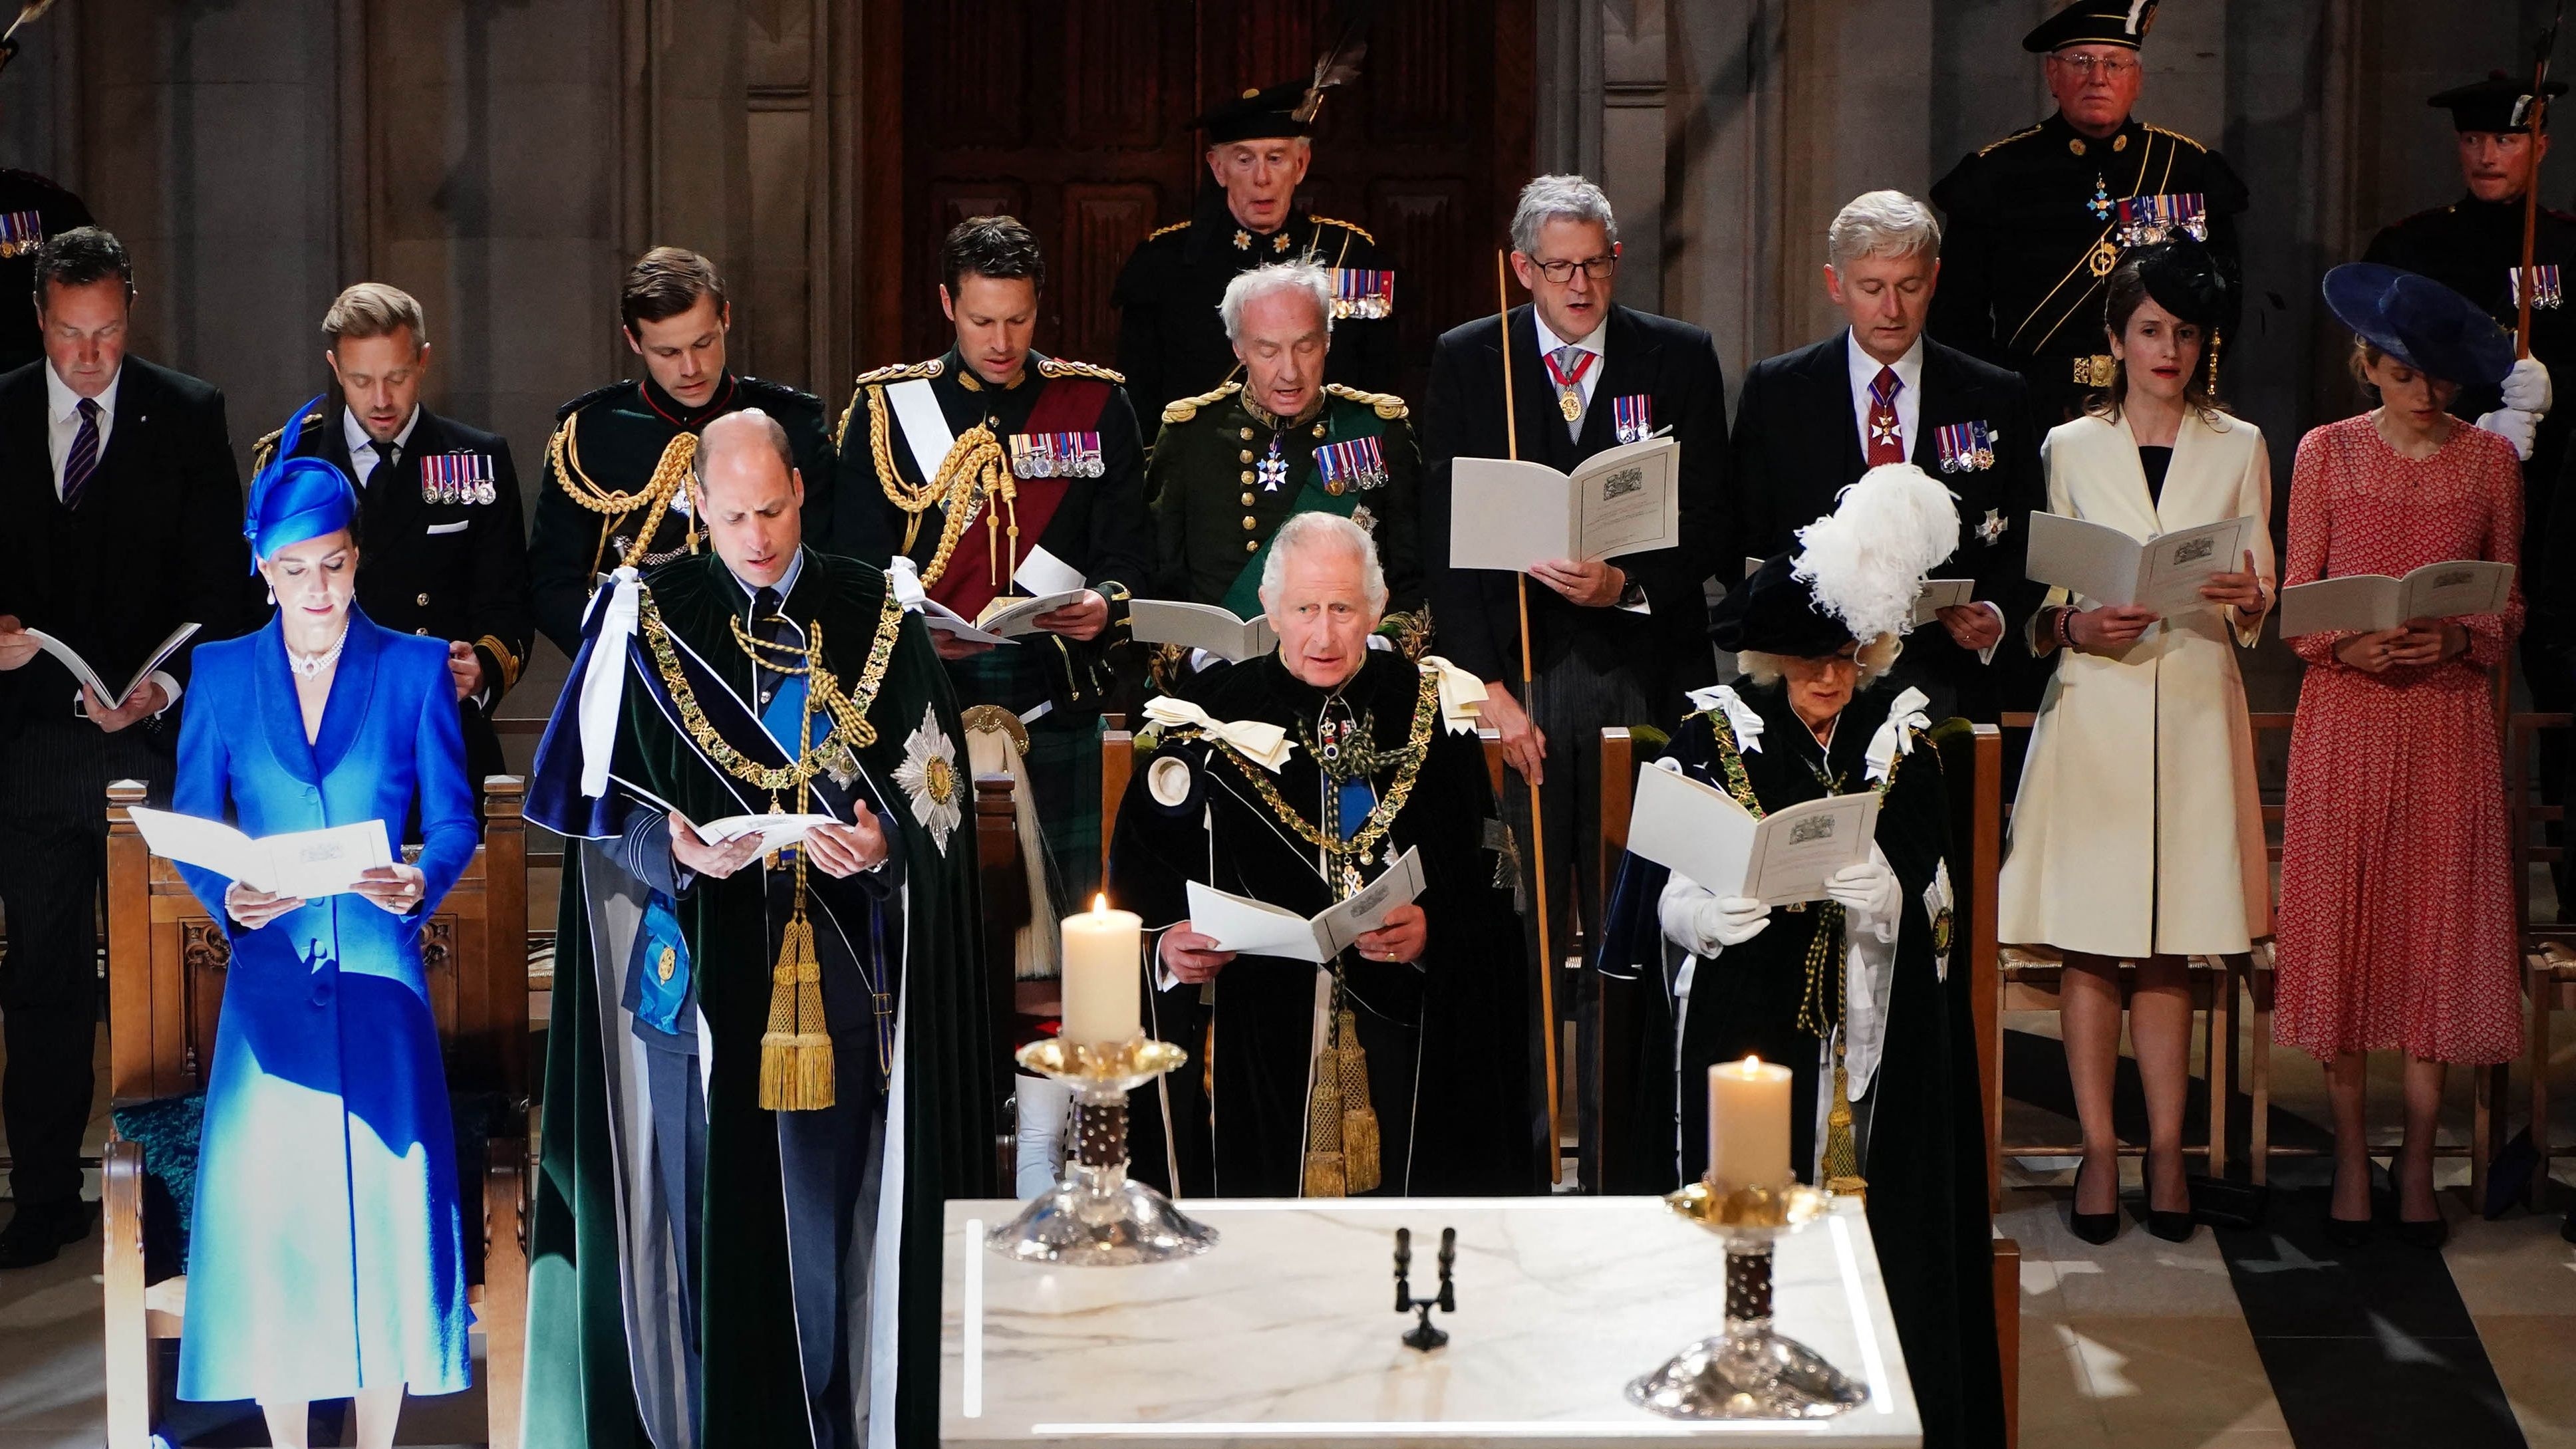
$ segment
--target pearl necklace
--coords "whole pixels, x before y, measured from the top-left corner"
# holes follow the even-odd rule
[[[308,679],[316,677],[335,662],[345,647],[348,626],[345,621],[339,638],[327,652],[313,656],[299,655],[292,647],[286,650],[290,668],[298,677]]]

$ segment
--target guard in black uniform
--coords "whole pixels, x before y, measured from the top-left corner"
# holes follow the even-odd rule
[[[730,313],[722,279],[705,256],[664,246],[648,252],[628,273],[621,295],[621,314],[628,345],[645,361],[645,378],[609,384],[572,400],[559,409],[537,502],[529,553],[538,628],[569,656],[578,650],[584,608],[598,576],[623,564],[646,568],[703,548],[684,483],[692,471],[697,434],[708,421],[733,411],[757,406],[787,430],[805,489],[803,524],[807,537],[829,537],[834,459],[823,405],[814,395],[773,382],[732,374],[725,360]]]
[[[1003,646],[971,642],[934,628],[933,637],[963,704],[1007,711],[1063,899],[1087,903],[1099,877],[1099,721],[1127,652],[1129,592],[1149,571],[1153,545],[1143,497],[1143,445],[1121,377],[1107,369],[1045,356],[1030,346],[1046,269],[1036,239],[1018,219],[994,215],[961,221],[943,242],[941,299],[957,340],[940,358],[862,373],[837,430],[840,474],[836,530],[827,548],[882,567],[904,559],[929,600],[970,622],[997,599],[1081,589],[1082,599],[1036,618],[1037,630]]]
[[[2191,138],[2136,120],[2130,112],[2142,81],[2138,52],[2152,24],[2158,0],[2076,0],[2024,37],[2024,49],[2045,55],[2048,84],[2060,107],[2049,119],[1964,157],[1930,192],[1947,219],[1943,266],[1927,329],[1935,339],[2026,376],[2036,419],[2043,430],[2078,413],[2088,392],[2109,385],[2113,361],[2104,350],[2104,285],[2125,250],[2184,230],[2204,242],[2231,285],[2241,276],[2236,218],[2247,206],[2246,188],[2224,158]],[[2225,339],[2211,338],[2212,366]]]
[[[1291,82],[1245,95],[1199,119],[1209,138],[1207,161],[1215,184],[1201,188],[1192,217],[1156,231],[1137,247],[1121,273],[1112,296],[1122,315],[1117,364],[1141,410],[1152,416],[1176,399],[1202,394],[1231,378],[1238,367],[1217,312],[1227,284],[1239,273],[1268,263],[1305,260],[1327,268],[1335,299],[1335,339],[1326,380],[1373,392],[1390,391],[1397,384],[1395,263],[1365,229],[1346,221],[1292,212],[1294,196],[1310,165],[1314,115],[1325,90],[1343,80],[1329,59],[1314,82]]]
[[[434,414],[418,403],[432,353],[418,302],[400,289],[371,281],[344,290],[322,321],[341,405],[315,407],[304,416],[288,452],[332,461],[360,484],[359,530],[368,566],[360,572],[357,601],[369,618],[384,627],[447,640],[461,709],[467,768],[480,805],[480,781],[507,768],[490,718],[523,669],[533,636],[533,613],[518,480],[506,438]],[[254,447],[254,472],[267,466],[283,435],[272,432]]]

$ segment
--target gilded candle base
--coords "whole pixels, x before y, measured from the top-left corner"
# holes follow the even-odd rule
[[[1672,1210],[1726,1240],[1724,1332],[1689,1345],[1659,1367],[1625,1386],[1631,1404],[1669,1418],[1697,1420],[1777,1420],[1830,1418],[1867,1402],[1870,1390],[1797,1341],[1772,1328],[1773,1246],[1778,1237],[1797,1230],[1824,1210],[1826,1195],[1796,1183],[1718,1191],[1703,1182],[1668,1197]]]
[[[1128,1179],[1127,1092],[1186,1062],[1186,1052],[1167,1043],[1139,1040],[1108,1047],[1079,1046],[1056,1041],[1035,1042],[1017,1054],[1022,1067],[1067,1082],[1074,1095],[1072,1134],[1075,1145],[1055,1186],[1029,1200],[1012,1220],[987,1234],[987,1248],[1007,1258],[1067,1266],[1127,1266],[1174,1261],[1204,1253],[1219,1240],[1216,1231],[1190,1218],[1151,1186]]]

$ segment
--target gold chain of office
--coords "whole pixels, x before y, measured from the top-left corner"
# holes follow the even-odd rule
[[[877,734],[865,716],[882,685],[903,620],[902,603],[888,590],[871,646],[855,686],[846,690],[822,664],[823,638],[819,620],[809,632],[811,643],[806,647],[779,646],[752,639],[737,620],[732,621],[737,640],[756,661],[777,672],[804,676],[808,680],[808,712],[819,709],[830,714],[836,727],[822,746],[804,749],[785,767],[763,766],[740,753],[712,727],[682,671],[666,626],[649,591],[642,594],[640,620],[661,679],[679,711],[683,727],[707,758],[738,780],[773,794],[800,789],[825,772],[842,749],[873,746]],[[803,668],[782,668],[763,659],[752,646],[804,656]]]
[[[1361,829],[1346,840],[1336,838],[1311,823],[1281,795],[1263,767],[1246,758],[1219,737],[1207,736],[1252,786],[1274,815],[1309,844],[1321,849],[1337,865],[1346,866],[1352,858],[1369,865],[1415,787],[1433,733],[1438,710],[1438,676],[1426,673],[1422,679],[1407,745],[1385,759],[1400,759],[1394,780],[1367,817]]]

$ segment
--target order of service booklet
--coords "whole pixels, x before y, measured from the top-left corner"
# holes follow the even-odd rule
[[[2139,606],[2165,615],[2205,604],[2198,591],[2216,574],[2242,571],[2255,519],[2240,517],[2161,534],[2142,542],[2108,525],[2036,510],[2031,514],[2026,575],[2098,606]]]
[[[2414,619],[2441,619],[2501,612],[2509,599],[2515,566],[2494,561],[2458,560],[2424,565],[2401,578],[2384,575],[2355,575],[2317,580],[2283,589],[2279,600],[2280,632],[2285,638],[2326,631],[2380,632],[2395,629]]]
[[[1723,896],[1747,897],[1772,906],[1825,898],[1825,883],[1839,870],[1869,861],[1881,799],[1875,790],[1823,797],[1757,818],[1726,792],[1662,767],[1641,770],[1629,822],[1628,848]]]
[[[1409,846],[1385,871],[1347,899],[1311,917],[1193,881],[1186,886],[1192,930],[1215,939],[1219,949],[1248,954],[1283,957],[1321,965],[1330,961],[1362,935],[1377,929],[1392,910],[1417,898],[1424,887],[1417,849]]]
[[[39,629],[30,628],[24,632],[37,642],[40,648],[60,661],[80,684],[85,685],[113,708],[122,706],[146,680],[200,629],[198,622],[182,623],[154,649],[121,690],[111,691],[89,662],[64,641]]]
[[[216,873],[279,896],[312,900],[352,890],[363,870],[394,864],[385,823],[381,820],[254,838],[225,822],[139,806],[131,808],[131,816],[153,854]]]
[[[1191,602],[1136,599],[1129,604],[1131,634],[1138,642],[1176,645],[1201,650],[1236,664],[1277,650],[1279,640],[1266,618],[1242,619],[1224,607]]]
[[[1459,457],[1454,461],[1451,566],[1517,571],[1554,559],[1590,561],[1678,545],[1678,441],[1664,435],[1604,450],[1568,474],[1543,464],[1522,460]]]

